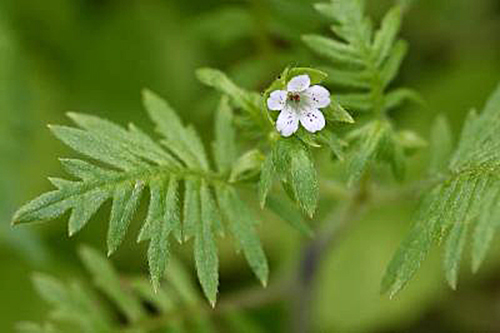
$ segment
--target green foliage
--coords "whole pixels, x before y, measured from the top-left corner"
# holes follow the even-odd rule
[[[267,196],[275,178],[279,179],[290,198],[297,202],[303,211],[312,218],[316,209],[319,196],[319,189],[317,177],[309,147],[295,137],[290,138],[282,138],[277,141],[262,167],[262,172],[259,184],[259,193],[261,205],[264,206],[266,202]]]
[[[49,320],[43,325],[28,322],[18,324],[18,333],[89,332],[127,332],[142,333],[162,331],[191,332],[223,332],[230,328],[234,332],[247,332],[246,327],[258,329],[255,322],[244,313],[234,310],[220,313],[217,318],[210,318],[211,311],[207,309],[196,291],[196,287],[183,266],[176,259],[172,260],[165,283],[155,291],[144,278],[133,278],[120,276],[106,258],[102,257],[97,250],[87,247],[82,247],[79,252],[81,259],[94,280],[93,287],[77,281],[67,284],[44,274],[36,274],[33,279],[35,287],[39,294],[51,307]]]
[[[388,95],[397,91],[388,91],[388,86],[395,78],[407,50],[406,42],[397,39],[397,35],[400,29],[402,16],[400,7],[395,7],[389,11],[382,21],[380,28],[374,33],[370,19],[364,16],[364,0],[355,0],[353,1],[333,1],[323,4],[316,4],[316,10],[333,21],[332,30],[338,38],[333,39],[315,35],[307,35],[303,37],[304,42],[315,52],[331,61],[335,69],[329,67],[324,70],[329,74],[327,82],[335,86],[343,87],[351,89],[352,93],[336,96],[339,102],[351,110],[358,112],[371,112],[377,114],[387,111],[391,105],[387,103]],[[400,94],[399,100],[408,99],[412,95]]]
[[[364,16],[364,0],[342,1],[333,0],[329,3],[316,5],[316,10],[333,21],[332,30],[336,35],[335,39],[314,35],[303,35],[303,41],[316,53],[332,62],[332,66],[322,69],[328,74],[327,83],[347,92],[333,96],[339,104],[358,114],[370,114],[378,118],[350,136],[351,150],[348,172],[351,184],[356,183],[375,160],[388,162],[397,178],[402,178],[405,172],[404,157],[405,148],[401,139],[396,131],[392,130],[392,125],[384,119],[388,111],[398,107],[408,100],[419,101],[418,95],[410,89],[403,88],[393,89],[388,88],[396,76],[407,51],[407,43],[397,38],[401,23],[402,15],[400,7],[396,6],[387,13],[377,31],[373,31],[371,20]]]
[[[265,142],[271,149],[267,157],[257,150],[253,150],[242,156],[233,166],[230,181],[243,180],[256,176],[260,171],[259,196],[262,209],[264,208],[267,196],[273,184],[274,178],[279,178],[290,197],[297,203],[306,214],[312,217],[316,210],[319,194],[317,177],[312,158],[311,147],[327,147],[342,160],[345,143],[334,134],[333,129],[336,123],[354,123],[353,117],[334,99],[329,107],[323,110],[325,116],[328,121],[328,127],[319,133],[313,134],[302,129],[298,131],[296,136],[288,139],[280,137],[275,129],[275,123],[277,115],[271,115],[265,103],[273,90],[283,90],[291,79],[299,75],[307,74],[311,80],[311,84],[318,84],[325,80],[327,73],[311,68],[294,67],[285,69],[282,73],[269,87],[262,96],[256,93],[249,92],[237,86],[222,72],[212,69],[202,69],[197,72],[198,78],[205,84],[214,88],[220,92],[229,96],[231,103],[241,112],[236,115],[236,123],[240,125],[244,132],[261,133],[252,136]],[[296,218],[293,225],[298,226]],[[300,231],[305,231],[303,225]]]
[[[183,125],[179,118],[168,104],[153,93],[146,91],[144,95],[144,103],[150,117],[157,124],[157,130],[162,137],[159,144],[132,124],[126,129],[105,120],[92,116],[70,113],[70,117],[80,128],[61,126],[50,126],[52,132],[62,141],[76,151],[92,159],[94,163],[73,159],[61,159],[63,166],[70,175],[80,180],[50,179],[58,189],[42,195],[20,209],[14,216],[13,224],[52,220],[71,210],[69,221],[69,234],[72,235],[81,230],[106,200],[112,199],[112,206],[107,239],[109,256],[120,246],[147,187],[150,192],[150,204],[145,221],[137,241],[149,240],[148,259],[153,286],[158,289],[170,255],[170,239],[175,238],[179,243],[194,236],[194,257],[199,278],[208,300],[214,305],[216,299],[218,279],[218,264],[216,235],[223,234],[222,215],[226,217],[234,236],[242,248],[251,266],[264,285],[268,279],[267,262],[255,230],[256,220],[241,216],[235,210],[248,214],[248,209],[233,189],[244,170],[232,170],[238,152],[234,142],[235,134],[231,123],[232,111],[223,97],[216,121],[216,139],[213,145],[217,171],[212,171],[203,145],[194,129]],[[229,203],[226,193],[231,193]]]
[[[466,120],[458,146],[449,158],[445,169],[440,168],[443,162],[437,159],[450,154],[450,139],[448,127],[442,118],[438,118],[433,130],[434,141],[442,141],[432,145],[435,149],[431,163],[431,170],[438,172],[439,180],[423,197],[416,223],[390,263],[382,284],[382,290],[392,296],[402,289],[414,275],[433,245],[444,243],[444,266],[447,280],[452,288],[456,288],[460,264],[469,233],[472,233],[472,269],[476,272],[482,262],[490,245],[500,217],[498,170],[500,166],[500,157],[499,153],[500,141],[498,135],[500,128],[500,86],[493,94],[480,117],[473,110]]]

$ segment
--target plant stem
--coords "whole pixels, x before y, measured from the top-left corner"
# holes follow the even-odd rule
[[[367,183],[367,179],[363,178],[359,188],[352,196],[348,204],[343,207],[340,212],[334,211],[332,218],[326,219],[327,223],[324,227],[317,232],[318,236],[307,245],[303,253],[302,260],[300,261],[295,284],[295,290],[290,294],[293,298],[292,307],[292,316],[293,332],[298,333],[306,333],[310,331],[311,326],[310,322],[313,293],[313,283],[321,263],[327,253],[338,238],[340,233],[345,230],[346,226],[359,219],[363,212],[368,198]]]

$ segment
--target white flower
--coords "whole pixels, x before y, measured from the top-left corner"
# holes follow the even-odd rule
[[[281,111],[276,122],[276,127],[279,133],[285,137],[289,137],[299,129],[299,121],[305,129],[312,133],[318,132],[324,128],[326,123],[323,113],[318,109],[327,107],[331,103],[329,90],[319,85],[310,86],[311,82],[308,75],[300,75],[291,79],[287,86],[287,90],[279,90],[273,91],[267,101],[267,105],[270,110],[277,111]]]

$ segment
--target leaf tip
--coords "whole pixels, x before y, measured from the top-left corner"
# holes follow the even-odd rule
[[[161,287],[161,283],[160,282],[157,278],[152,278],[153,293],[158,294]]]
[[[143,100],[149,100],[155,97],[156,96],[151,90],[147,88],[143,88],[141,92],[141,93]]]
[[[210,299],[209,301],[210,305],[212,308],[213,309],[215,308],[216,304],[216,299]]]
[[[78,113],[71,111],[69,111],[65,113],[67,117],[73,120],[76,120],[74,119],[78,118]]]
[[[477,273],[479,269],[481,264],[480,261],[476,260],[475,261],[473,257],[472,264],[472,273],[475,274]]]

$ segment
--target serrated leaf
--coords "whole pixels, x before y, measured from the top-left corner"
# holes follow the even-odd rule
[[[156,123],[158,132],[164,136],[165,144],[177,157],[189,166],[194,167],[199,167],[208,168],[208,164],[206,156],[204,152],[199,156],[199,148],[203,145],[199,142],[199,138],[191,131],[188,131],[183,125],[180,119],[175,112],[167,102],[149,90],[143,91],[143,103],[151,119]]]
[[[305,44],[317,54],[329,59],[333,64],[334,69],[325,69],[329,76],[328,81],[335,85],[343,88],[345,93],[332,97],[350,111],[363,112],[386,113],[391,109],[400,106],[401,102],[411,97],[408,93],[389,96],[385,91],[398,72],[407,50],[406,42],[398,39],[397,35],[401,25],[402,14],[399,6],[394,7],[387,13],[382,21],[380,29],[373,33],[373,26],[370,19],[364,16],[364,0],[353,0],[351,1],[335,1],[328,3],[315,5],[316,10],[333,21],[331,29],[335,35],[336,39],[313,35],[306,35],[302,38]]]
[[[351,157],[348,165],[349,177],[349,183],[353,184],[359,180],[377,155],[382,140],[386,137],[389,126],[385,121],[373,121],[359,130],[358,147]]]
[[[128,227],[132,219],[139,204],[145,184],[141,181],[138,181],[134,184],[126,183],[119,186],[115,189],[113,196],[113,202],[107,237],[108,251],[108,255],[113,254],[122,242],[128,229]]]
[[[77,125],[91,133],[102,140],[110,140],[115,144],[119,145],[123,151],[127,151],[130,155],[160,164],[166,164],[175,163],[175,160],[168,154],[148,136],[132,124],[129,127],[129,131],[109,121],[94,116],[70,112],[68,115]]]
[[[327,67],[322,69],[328,76],[325,80],[326,83],[337,86],[342,87],[354,88],[359,89],[368,89],[371,87],[370,82],[371,77],[367,71],[363,70],[356,71],[344,69],[340,69]]]
[[[303,210],[311,217],[314,215],[319,197],[319,187],[317,179],[316,170],[312,161],[310,154],[305,147],[299,147],[295,145],[296,149],[289,152],[290,156],[290,166],[289,177],[290,183],[294,191],[295,197]]]
[[[79,250],[80,257],[86,267],[92,274],[95,284],[112,300],[131,322],[136,322],[142,318],[145,314],[139,300],[135,298],[130,294],[125,292],[121,287],[121,283],[118,275],[108,261],[102,255],[92,248],[86,247],[81,247]]]
[[[458,269],[466,239],[467,225],[477,220],[477,225],[474,231],[473,256],[473,269],[477,270],[489,245],[494,229],[490,225],[494,224],[500,213],[500,208],[496,201],[500,184],[497,175],[500,165],[500,156],[496,151],[500,144],[497,133],[500,127],[500,88],[498,88],[491,97],[483,113],[478,117],[472,112],[467,120],[472,122],[465,126],[459,144],[448,166],[448,172],[444,174],[443,180],[433,187],[432,194],[425,195],[420,209],[421,213],[416,224],[420,226],[419,232],[412,232],[403,243],[389,266],[382,288],[389,291],[393,294],[400,290],[411,278],[415,273],[420,263],[426,256],[431,246],[446,241],[444,263],[446,271],[446,276],[451,286],[455,288],[457,283]],[[431,237],[426,237],[427,241],[412,248],[405,245],[432,231]]]
[[[269,270],[267,260],[259,239],[254,229],[254,227],[257,223],[252,214],[234,190],[229,187],[218,192],[219,196],[219,201],[229,223],[231,232],[237,241],[244,254],[247,261],[255,274],[264,286],[267,285]]]
[[[258,107],[249,93],[243,89],[237,86],[221,71],[209,68],[201,68],[196,71],[196,74],[199,80],[206,85],[214,88],[220,92],[230,97],[232,101],[236,106],[252,113],[259,112]]]
[[[376,60],[377,65],[381,65],[388,55],[399,31],[401,25],[402,13],[401,9],[398,5],[387,12],[382,22],[381,28],[377,32],[375,35],[373,50]]]
[[[148,249],[148,258],[149,268],[154,289],[159,289],[160,282],[163,277],[170,254],[169,245],[169,237],[178,223],[179,217],[177,202],[178,181],[173,177],[168,181],[167,189],[162,181],[158,181],[150,185],[155,187],[154,192],[155,197],[151,199],[157,210],[151,218],[151,237]]]
[[[96,189],[86,193],[81,196],[81,201],[73,209],[68,223],[68,227],[69,235],[72,236],[83,228],[89,220],[97,211],[101,206],[110,196],[108,192],[101,189]]]
[[[453,142],[451,129],[447,120],[444,116],[438,116],[434,122],[431,129],[430,140],[431,143],[430,148],[431,157],[430,155],[429,170],[429,174],[436,174],[445,171],[449,163],[453,148]]]
[[[394,79],[399,71],[399,69],[408,51],[408,44],[404,41],[401,40],[396,43],[393,48],[387,60],[384,64],[381,69],[381,79],[385,89]]]
[[[369,112],[373,108],[371,96],[365,93],[354,93],[350,94],[340,94],[332,96],[334,102],[333,106],[340,105],[350,110],[358,112]]]
[[[50,126],[52,133],[61,141],[76,151],[91,158],[101,161],[110,165],[126,171],[139,168],[143,165],[141,162],[136,159],[129,153],[124,151],[105,138],[97,136],[89,132],[83,130],[62,126]]]
[[[160,331],[185,332],[194,328],[203,329],[201,326],[211,329],[214,321],[204,310],[200,314],[200,299],[190,275],[178,261],[173,257],[165,283],[161,289],[153,290],[149,282],[141,277],[132,278],[119,275],[112,266],[108,259],[101,255],[96,250],[83,246],[79,251],[82,260],[94,279],[95,287],[81,282],[65,284],[53,278],[38,273],[34,278],[35,287],[51,307],[50,316],[44,325],[40,325],[32,323],[21,323],[16,326],[23,332],[47,333],[78,332],[113,332],[124,331],[132,333],[146,333],[150,327],[144,327],[144,323],[154,322],[154,330]],[[169,318],[164,321],[158,321],[158,318]],[[178,315],[172,317],[173,312]]]
[[[223,97],[219,105],[216,115],[215,124],[215,128],[214,155],[216,164],[219,172],[226,173],[230,171],[234,162],[237,157],[235,142],[236,142],[235,133],[233,127],[233,114],[227,97]]]
[[[39,295],[52,306],[51,317],[62,322],[78,325],[83,331],[90,332],[95,331],[102,332],[111,331],[111,326],[108,319],[105,316],[105,312],[99,307],[95,303],[92,297],[78,284],[74,284],[67,286],[53,278],[42,274],[36,274],[33,278],[34,285]]]
[[[215,209],[207,191],[206,186],[201,186],[201,223],[198,223],[195,236],[194,251],[197,274],[205,295],[213,307],[215,306],[218,289],[218,260],[217,249],[213,233],[214,217],[213,210]]]
[[[494,217],[500,215],[500,205],[497,204],[499,198],[498,195],[498,190],[492,190],[487,196],[482,210],[479,215],[478,220],[473,232],[472,243],[472,268],[473,272],[477,272],[479,269],[486,256],[487,252],[491,246],[495,234],[500,224]]]
[[[448,236],[445,248],[445,252],[444,263],[446,275],[447,280],[452,289],[456,289],[458,277],[459,267],[463,251],[466,241],[467,237],[468,225],[465,223],[456,223],[451,230],[450,235]]]
[[[185,194],[183,210],[184,222],[183,232],[184,236],[184,240],[186,241],[195,235],[196,231],[197,225],[201,220],[200,185],[197,181],[192,179],[188,179],[185,183]]]
[[[317,35],[306,35],[301,38],[305,44],[318,54],[326,58],[335,63],[353,67],[358,67],[362,66],[363,62],[358,57],[354,49],[353,49],[347,45],[329,38],[327,38]]]

